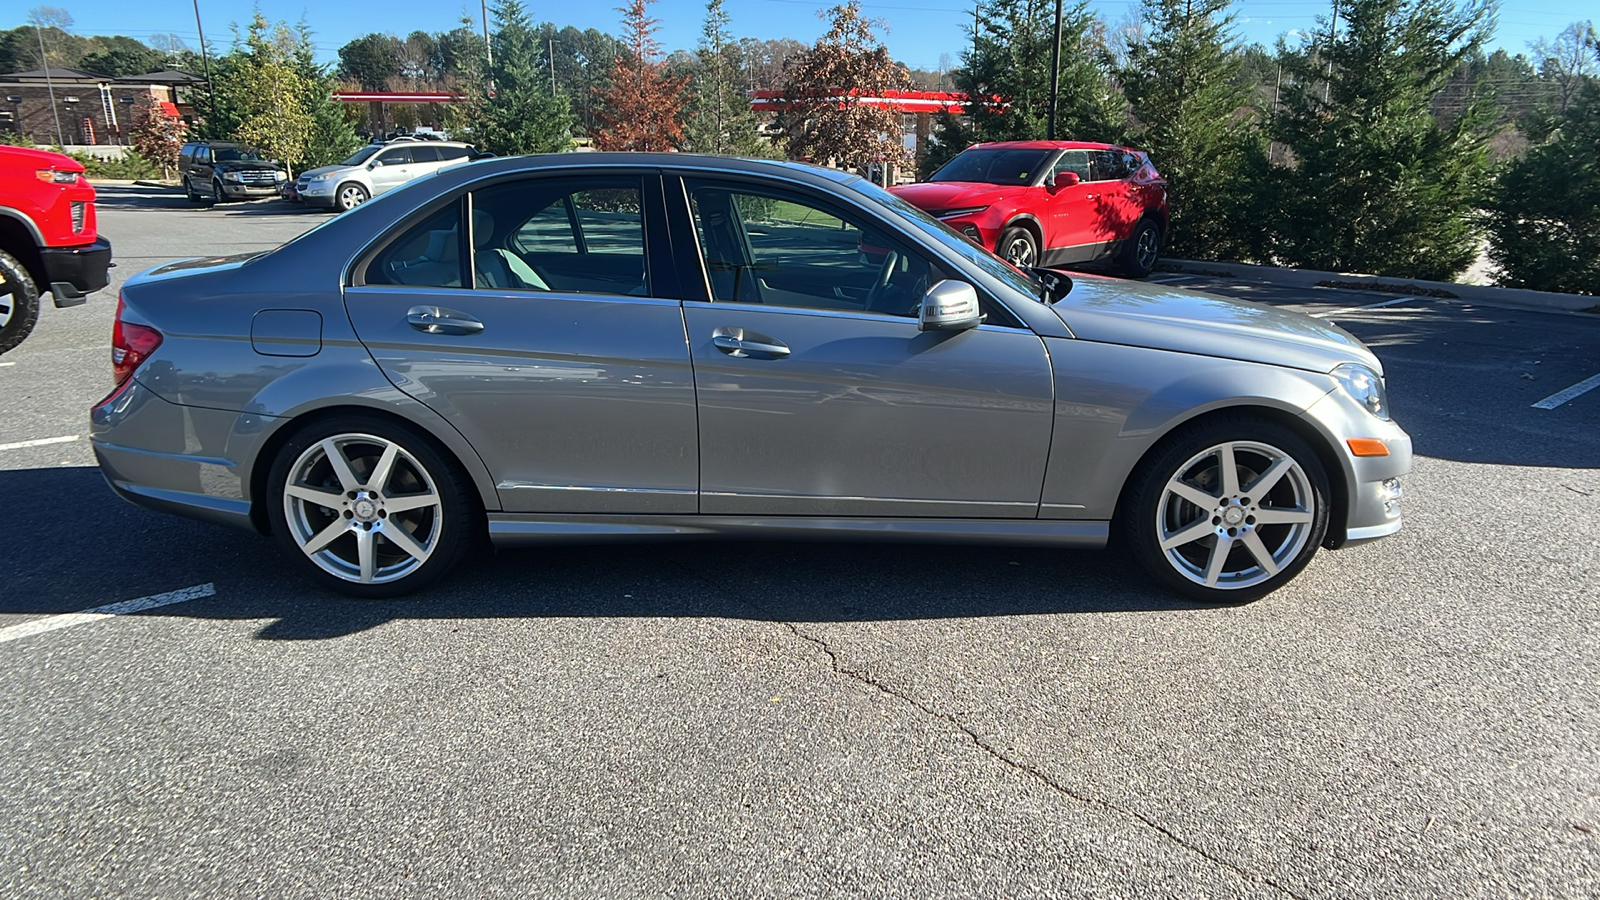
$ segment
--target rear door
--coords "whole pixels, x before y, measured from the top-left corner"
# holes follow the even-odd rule
[[[496,480],[504,510],[515,512],[695,512],[698,483],[697,432],[693,377],[671,263],[653,264],[653,255],[665,246],[657,176],[643,171],[613,175],[552,174],[498,182],[423,212],[358,266],[356,283],[346,290],[346,304],[357,332],[394,384],[449,419],[473,445]],[[546,215],[550,208],[564,209],[574,197],[607,197],[608,278],[592,278],[575,258],[577,242],[571,224],[561,244],[560,219]],[[548,243],[538,257],[521,251],[533,232]]]

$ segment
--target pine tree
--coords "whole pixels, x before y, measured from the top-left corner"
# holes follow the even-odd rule
[[[500,155],[559,152],[571,148],[572,113],[566,95],[551,93],[546,73],[541,70],[538,37],[520,0],[496,0],[492,10],[497,29],[493,39],[493,64],[489,72],[491,86],[480,86],[454,120],[480,147]]]
[[[283,162],[292,174],[305,159],[311,142],[313,118],[305,100],[311,86],[296,68],[293,52],[295,37],[286,24],[271,25],[258,10],[249,25],[241,47],[237,46],[230,55],[234,58],[228,90],[231,108],[237,115],[238,124],[231,135],[234,139],[258,148],[268,157]]]
[[[875,160],[899,165],[909,161],[902,137],[901,113],[862,102],[865,97],[882,97],[886,91],[911,90],[911,82],[903,67],[897,65],[873,31],[873,22],[862,17],[859,0],[852,0],[820,14],[832,21],[828,32],[811,47],[787,60],[783,90],[786,104],[784,118],[790,130],[788,150],[791,157],[839,161],[862,169]]]
[[[1567,109],[1559,118],[1551,140],[1510,163],[1497,180],[1487,201],[1489,257],[1499,271],[1496,281],[1503,286],[1600,295],[1600,80],[1590,80],[1570,96]]]
[[[724,7],[724,0],[710,0],[699,46],[696,52],[696,66],[693,78],[694,96],[690,106],[691,116],[686,124],[685,149],[699,152],[748,156],[766,155],[772,145],[758,134],[758,120],[740,87],[744,68],[739,46],[733,39],[729,29],[729,17]]]
[[[596,147],[603,150],[660,151],[680,149],[685,141],[682,119],[688,99],[685,92],[686,78],[667,76],[661,57],[661,47],[654,35],[660,21],[649,16],[647,7],[650,0],[631,0],[624,9],[623,36],[625,51],[617,56],[609,87],[600,94],[600,108],[595,112],[600,126],[594,137]]]
[[[1120,77],[1134,120],[1130,141],[1147,152],[1169,183],[1169,191],[1180,200],[1172,205],[1172,225],[1166,242],[1174,255],[1196,258],[1231,259],[1253,256],[1255,222],[1248,213],[1255,186],[1246,180],[1247,156],[1261,154],[1248,94],[1241,77],[1244,59],[1233,45],[1232,16],[1225,13],[1232,0],[1143,0],[1141,14],[1145,28],[1129,40],[1127,64]]]
[[[310,137],[302,168],[315,168],[339,162],[351,155],[363,143],[354,130],[352,119],[353,111],[333,97],[337,79],[328,67],[315,62],[313,34],[304,20],[296,27],[297,41],[294,54],[294,66],[305,82],[306,90],[303,102],[311,117]]]
[[[1473,262],[1477,241],[1471,221],[1473,202],[1486,169],[1486,123],[1493,115],[1484,103],[1474,103],[1444,126],[1431,113],[1432,102],[1461,61],[1480,49],[1493,22],[1488,0],[1471,0],[1459,7],[1450,0],[1346,0],[1340,30],[1329,39],[1334,23],[1324,22],[1321,34],[1284,58],[1283,110],[1273,119],[1271,134],[1289,149],[1289,162],[1276,168],[1272,182],[1277,201],[1276,220],[1265,224],[1281,236],[1276,253],[1287,263],[1310,268],[1447,280]]]
[[[974,37],[973,46],[962,52],[963,66],[951,72],[957,89],[968,94],[967,125],[951,115],[940,116],[936,148],[923,167],[930,170],[971,144],[990,141],[1045,139],[1048,131],[1050,74],[1054,25],[1054,6],[1046,0],[986,0],[980,7],[976,34],[970,25],[966,32]],[[1063,9],[1057,100],[1057,138],[1115,142],[1121,136],[1122,100],[1117,96],[1106,71],[1107,52],[1099,37],[1100,19],[1088,9],[1087,0]]]

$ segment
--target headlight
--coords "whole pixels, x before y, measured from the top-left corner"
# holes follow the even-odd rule
[[[288,177],[286,171],[279,170],[274,173],[275,179],[279,181],[285,181]]]
[[[323,173],[311,176],[310,175],[309,182],[312,183],[324,182],[331,179],[335,173]]]
[[[1376,417],[1389,422],[1390,418],[1384,382],[1381,376],[1367,366],[1352,363],[1339,366],[1331,373],[1345,392],[1360,403]]]
[[[240,182],[242,179],[240,173],[231,171],[223,173],[222,178],[223,180],[231,182]]]
[[[974,214],[986,210],[988,205],[974,207],[940,210],[936,210],[931,214],[936,218],[941,219],[945,219]]]

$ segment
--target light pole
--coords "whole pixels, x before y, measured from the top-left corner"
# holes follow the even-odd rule
[[[40,57],[45,76],[54,124],[59,146],[65,147],[65,143],[53,89],[53,80],[50,73],[50,66],[42,36],[42,26],[37,17],[34,21],[40,49]]]
[[[207,87],[208,104],[211,114],[215,114],[215,103],[214,84],[212,80],[212,75],[209,63],[209,57],[204,36],[198,4],[198,0],[193,0],[193,4],[195,15]]]
[[[1056,128],[1058,97],[1059,63],[1062,35],[1062,0],[1055,0],[1054,30],[1052,51],[1047,128],[1047,140],[1056,140]]]

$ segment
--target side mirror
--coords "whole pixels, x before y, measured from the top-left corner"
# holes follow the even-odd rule
[[[1081,182],[1081,177],[1075,172],[1067,171],[1058,173],[1054,176],[1053,187],[1059,189],[1075,186]]]
[[[374,159],[366,166],[370,170],[383,166],[384,164],[381,159]]]
[[[943,280],[933,285],[924,296],[918,315],[920,331],[956,331],[970,329],[984,321],[976,292],[972,285],[952,280]]]

